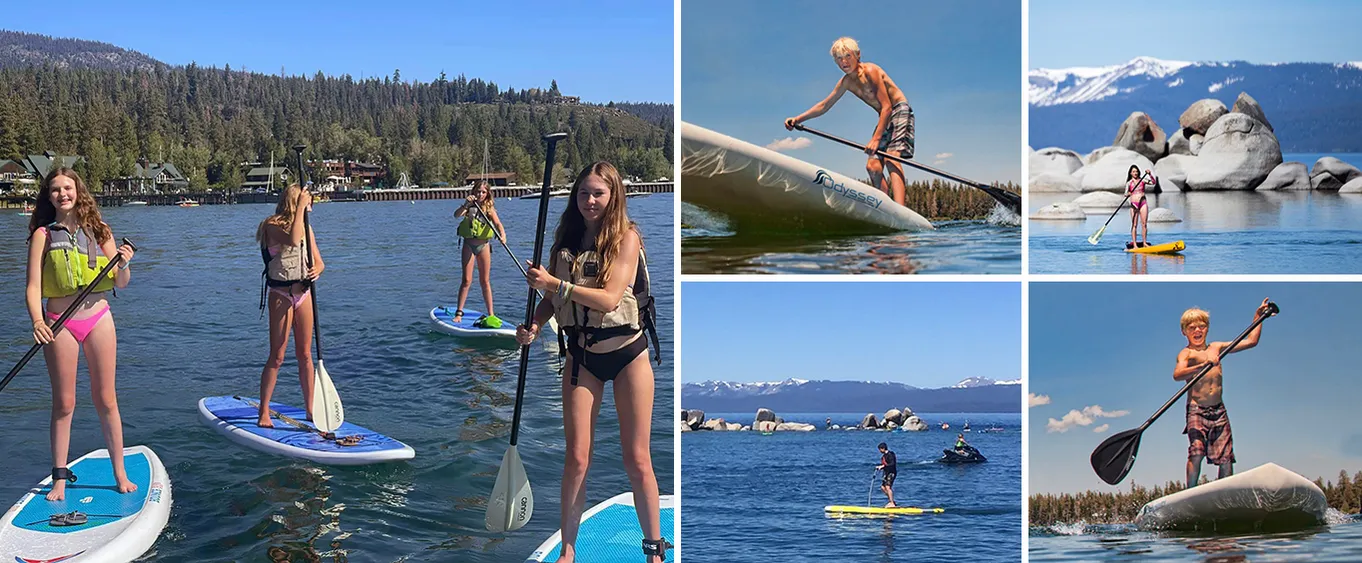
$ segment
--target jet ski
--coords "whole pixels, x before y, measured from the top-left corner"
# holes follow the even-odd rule
[[[941,463],[969,463],[984,462],[988,460],[976,449],[972,446],[967,445],[962,449],[943,449],[943,456],[937,461]]]

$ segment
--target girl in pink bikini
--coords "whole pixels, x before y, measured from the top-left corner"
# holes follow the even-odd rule
[[[1146,171],[1142,177],[1138,166],[1132,164],[1129,169],[1126,193],[1131,202],[1132,210],[1131,242],[1127,243],[1127,249],[1148,246],[1147,238],[1149,206],[1145,194],[1146,188],[1156,186],[1158,181],[1150,171]],[[1136,241],[1137,227],[1142,229],[1141,233],[1143,241]]]
[[[84,349],[91,382],[91,393],[104,435],[119,493],[133,492],[137,487],[126,476],[123,455],[123,437],[115,390],[116,340],[114,321],[103,292],[126,286],[130,279],[129,264],[135,252],[129,245],[117,246],[109,226],[103,222],[96,203],[77,173],[69,168],[54,168],[43,180],[41,193],[30,221],[26,300],[35,341],[45,344],[44,354],[52,386],[51,443],[53,459],[52,488],[45,498],[52,501],[63,500],[67,483],[78,479],[66,466],[76,397],[76,380],[80,349]],[[96,285],[59,331],[54,333],[48,323],[53,322],[74,302],[83,287]],[[95,279],[111,259],[123,261],[107,278]]]
[[[285,359],[291,326],[293,331],[295,353],[304,406],[308,411],[308,420],[312,420],[311,405],[314,369],[311,357],[311,342],[313,327],[313,312],[311,305],[310,283],[318,278],[325,267],[317,247],[314,234],[305,227],[304,214],[311,210],[312,196],[294,183],[284,190],[273,214],[260,223],[256,236],[265,266],[261,308],[268,307],[269,317],[270,355],[261,373],[259,427],[273,427],[268,408],[280,368]]]

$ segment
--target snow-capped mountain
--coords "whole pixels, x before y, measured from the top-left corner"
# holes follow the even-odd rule
[[[682,384],[682,404],[684,408],[694,408],[715,412],[744,412],[764,407],[780,412],[869,412],[906,407],[925,412],[1020,412],[1021,398],[1019,380],[1000,382],[985,378],[969,378],[951,387],[936,389],[924,389],[900,383],[865,381],[815,381],[792,379],[776,382],[742,383],[719,381],[709,381]]]
[[[1362,62],[1312,63],[1185,62],[1140,57],[1120,65],[1055,69],[1036,69],[1029,71],[1028,88],[1030,146],[1036,149],[1056,146],[1084,152],[1111,144],[1121,123],[1131,112],[1144,111],[1170,135],[1179,128],[1177,119],[1190,104],[1204,98],[1219,99],[1229,108],[1242,91],[1257,99],[1275,130],[1284,152],[1362,152],[1362,136],[1355,133],[1362,128]]]
[[[999,381],[981,377],[972,377],[961,381],[954,385],[953,388],[981,387],[995,385],[1020,385],[1021,379]]]

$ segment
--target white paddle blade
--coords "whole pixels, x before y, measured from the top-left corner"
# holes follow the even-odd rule
[[[313,417],[313,422],[317,429],[324,433],[333,432],[343,424],[344,420],[343,406],[332,380],[324,367],[323,362],[319,359],[315,370],[311,409]]]
[[[1105,225],[1087,239],[1090,244],[1094,245],[1098,244],[1104,232],[1107,227]]]
[[[516,530],[525,525],[530,519],[533,511],[533,499],[530,484],[516,446],[511,445],[505,454],[491,495],[488,502],[485,523],[487,530],[494,532],[503,532]]]

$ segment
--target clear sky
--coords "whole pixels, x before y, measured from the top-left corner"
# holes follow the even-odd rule
[[[1277,0],[1221,0],[1190,2],[1183,0],[1147,0],[1136,4],[1121,2],[1096,2],[1089,0],[1031,0],[1029,4],[1029,67],[1038,68],[1094,67],[1120,64],[1140,56],[1195,62],[1240,60],[1256,63],[1287,62],[1331,62],[1362,61],[1362,44],[1354,33],[1332,32],[1326,22],[1362,21],[1362,3],[1354,0],[1302,0],[1288,3]]]
[[[37,2],[6,2],[0,28],[61,37],[100,41],[142,52],[166,63],[241,68],[259,72],[314,75],[391,76],[399,68],[403,80],[433,81],[443,72],[492,81],[504,89],[548,88],[554,78],[563,92],[593,102],[626,101],[672,102],[674,95],[674,6],[671,0],[594,0],[587,6],[572,2],[529,0],[510,2],[449,2],[421,0],[407,2],[317,1],[160,2],[145,0],[119,2],[77,0],[56,5]]]
[[[1184,385],[1171,379],[1178,352],[1187,344],[1178,324],[1183,310],[1196,306],[1210,312],[1210,341],[1230,341],[1251,324],[1255,310],[1266,296],[1279,304],[1282,313],[1265,321],[1258,347],[1226,356],[1223,362],[1224,399],[1233,431],[1237,472],[1271,461],[1312,479],[1336,480],[1340,469],[1351,475],[1362,468],[1362,429],[1357,422],[1362,346],[1358,346],[1362,317],[1362,283],[1030,283],[1029,390],[1032,395],[1048,397],[1049,403],[1029,407],[1030,492],[1115,491],[1095,476],[1088,459],[1093,449],[1112,434],[1137,427]],[[1183,432],[1186,402],[1183,398],[1145,431],[1135,466],[1122,485],[1127,489],[1132,481],[1150,485],[1184,479],[1188,443]],[[1046,431],[1072,411],[1076,411],[1064,432]],[[1217,468],[1205,464],[1202,475],[1215,476]],[[1099,412],[1128,415],[1080,417]]]
[[[849,3],[818,0],[733,2],[729,0],[684,0],[682,15],[682,120],[761,146],[789,138],[812,140],[807,147],[783,151],[793,157],[863,179],[866,156],[854,149],[798,132],[786,132],[782,120],[799,114],[829,95],[842,75],[828,51],[840,35],[858,40],[864,61],[879,64],[905,93],[916,114],[916,160],[979,182],[1016,181],[1020,178],[1021,74],[1021,4],[1016,0],[957,2]],[[850,93],[826,114],[806,125],[862,144],[870,140],[878,115]],[[934,177],[909,170],[909,180]]]
[[[682,382],[717,380],[737,382],[779,381],[790,378],[818,380],[890,381],[928,388],[951,386],[971,376],[1007,380],[1020,379],[1020,284],[1007,282],[686,282],[682,289],[682,323],[685,328],[682,356]]]

